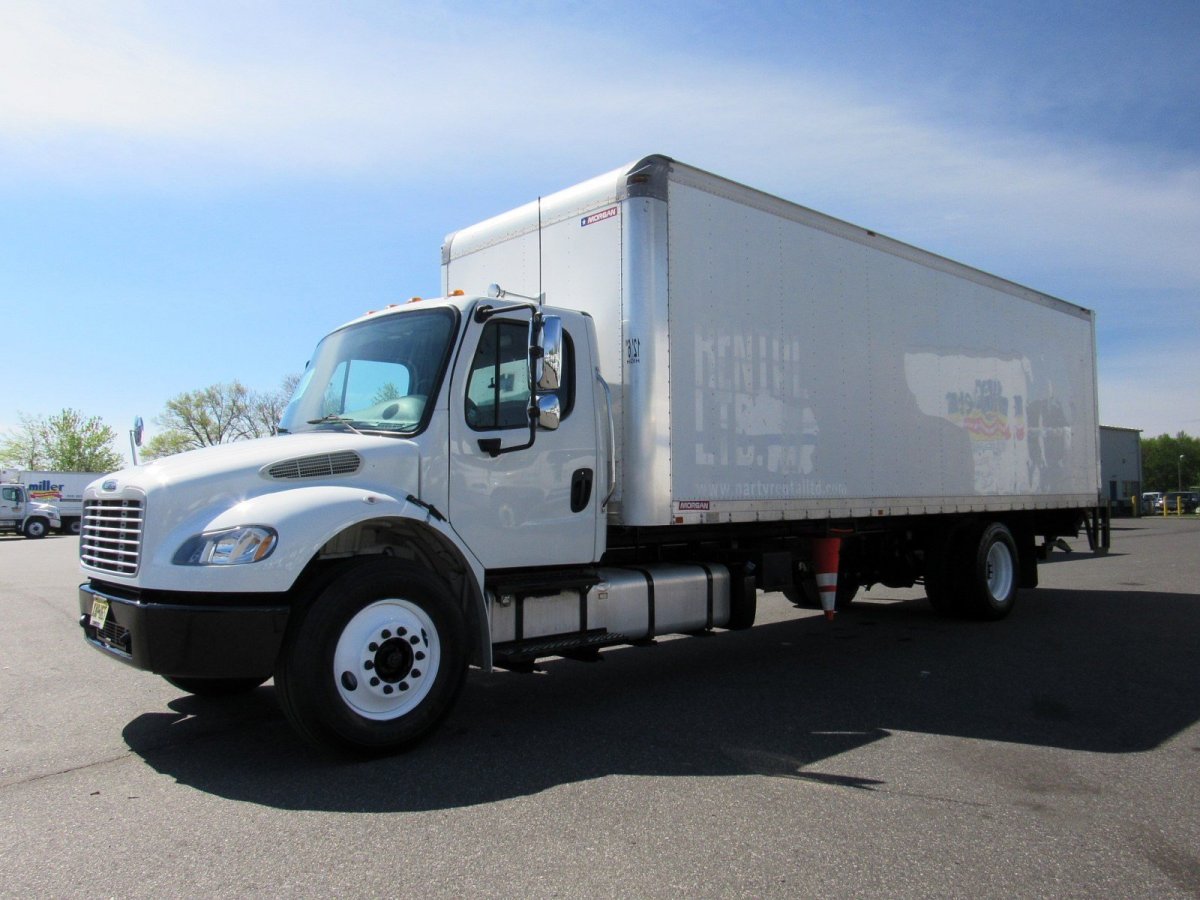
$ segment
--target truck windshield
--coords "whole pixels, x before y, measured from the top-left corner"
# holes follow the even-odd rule
[[[384,315],[336,331],[321,341],[280,421],[280,431],[288,433],[328,429],[412,436],[425,426],[427,407],[441,383],[457,321],[457,313],[448,307]]]

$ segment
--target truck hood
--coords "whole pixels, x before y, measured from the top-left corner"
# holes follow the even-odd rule
[[[59,527],[60,523],[60,512],[57,506],[50,503],[39,501],[34,501],[29,504],[29,515],[37,514],[44,516],[50,519],[54,527]]]
[[[179,454],[103,477],[88,488],[99,497],[143,494],[147,507],[147,538],[181,527],[201,527],[214,515],[264,495],[317,486],[347,486],[402,498],[410,494],[419,494],[419,447],[409,440],[339,432],[321,432],[271,437],[219,445]]]
[[[169,487],[172,493],[190,493],[192,500],[210,504],[222,496],[237,495],[238,499],[308,483],[354,483],[370,489],[393,492],[402,488],[406,492],[417,491],[418,447],[409,440],[348,433],[321,432],[271,437],[208,447],[168,457],[110,475],[91,485],[106,492],[133,487],[150,495]]]
[[[253,575],[263,581],[255,589],[270,590],[286,588],[302,564],[327,537],[362,517],[402,508],[410,495],[420,496],[420,447],[411,440],[338,432],[322,432],[280,436],[221,445],[183,453],[105,476],[88,486],[88,497],[144,500],[141,572],[132,580],[143,585],[167,589],[209,591],[247,589],[234,573],[172,565],[172,558],[182,544],[194,535],[233,526],[264,525],[280,530],[280,545],[271,558],[253,567]]]

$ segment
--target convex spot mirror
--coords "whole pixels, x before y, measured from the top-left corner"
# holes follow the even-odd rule
[[[560,385],[563,356],[563,332],[561,318],[557,316],[543,316],[537,340],[541,353],[535,364],[535,385],[537,391],[557,391]]]
[[[537,396],[538,426],[546,430],[554,430],[558,428],[561,420],[561,411],[558,397],[553,394],[546,394]]]

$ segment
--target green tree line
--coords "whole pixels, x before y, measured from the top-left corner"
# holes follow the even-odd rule
[[[207,446],[274,435],[279,420],[299,380],[298,374],[286,377],[278,390],[265,392],[252,391],[237,380],[183,393],[168,400],[164,412],[153,421],[163,429],[147,443],[142,452],[144,458],[153,459]]]
[[[122,455],[115,448],[117,433],[97,417],[87,417],[76,409],[65,408],[59,414],[48,416],[21,416],[21,425],[0,440],[0,461],[5,465],[22,469],[75,472],[108,472],[121,468],[124,462]]]
[[[256,392],[235,381],[182,393],[168,400],[163,411],[154,421],[162,429],[140,450],[143,461],[211,445],[272,435],[300,376],[288,376],[276,391]],[[0,465],[29,470],[108,472],[122,468],[126,462],[118,446],[121,435],[94,415],[90,417],[75,409],[67,408],[51,416],[20,415],[21,424],[0,439]]]
[[[1165,434],[1155,437],[1142,439],[1142,483],[1144,491],[1159,491],[1186,490],[1200,486],[1200,438],[1190,436],[1181,431],[1173,436]]]

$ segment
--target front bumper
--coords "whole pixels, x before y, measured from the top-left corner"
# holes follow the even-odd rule
[[[270,676],[285,633],[290,607],[287,603],[263,604],[261,598],[224,598],[221,605],[180,602],[146,602],[139,598],[122,597],[87,583],[79,586],[80,624],[87,642],[96,649],[136,668],[174,677],[243,678]],[[108,604],[103,626],[98,628],[91,619],[97,603]]]

